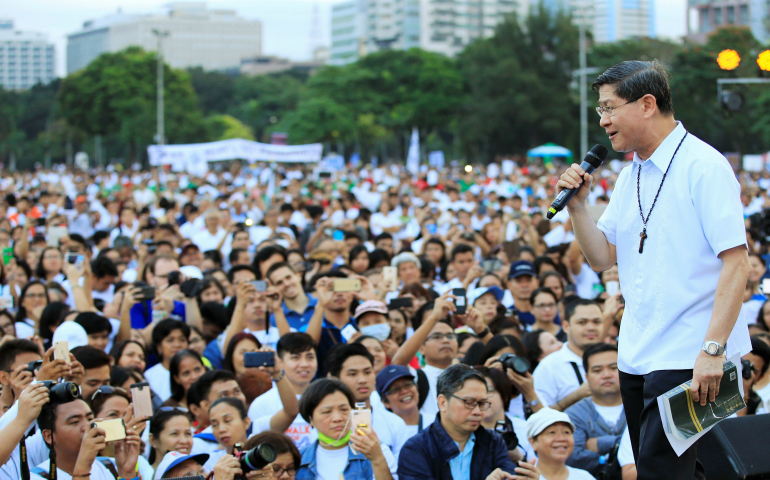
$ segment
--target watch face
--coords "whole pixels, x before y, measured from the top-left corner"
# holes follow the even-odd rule
[[[707,349],[707,353],[708,353],[711,355],[716,355],[718,351],[719,346],[717,345],[718,344],[712,343],[708,345]]]

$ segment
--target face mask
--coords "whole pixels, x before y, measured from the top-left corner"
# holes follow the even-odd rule
[[[391,326],[387,323],[381,323],[360,328],[362,334],[365,335],[370,336],[382,342],[383,341],[388,339],[391,331]]]

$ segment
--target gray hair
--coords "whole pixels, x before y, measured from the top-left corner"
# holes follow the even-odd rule
[[[486,386],[486,381],[484,377],[480,372],[465,364],[455,364],[446,369],[439,376],[437,380],[437,395],[443,395],[448,398],[464,387],[466,381],[473,379],[479,381]]]
[[[397,268],[400,263],[415,263],[418,269],[421,269],[421,263],[418,257],[414,253],[408,252],[402,252],[395,256],[391,261],[391,266]]]
[[[669,75],[665,68],[656,60],[650,61],[623,61],[611,67],[598,77],[591,86],[594,91],[598,91],[601,86],[608,85],[615,85],[615,95],[627,101],[636,101],[649,93],[655,97],[658,109],[664,115],[674,115],[673,103],[668,79]]]

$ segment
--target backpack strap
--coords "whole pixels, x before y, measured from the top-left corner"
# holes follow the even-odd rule
[[[430,386],[428,381],[427,376],[421,369],[416,369],[417,375],[417,383],[419,396],[418,407],[419,410],[422,407],[427,399],[430,391]]]
[[[112,462],[108,457],[97,457],[97,461],[101,462],[105,468],[107,468],[116,480],[120,478],[115,466]]]
[[[570,364],[571,364],[578,381],[579,385],[583,385],[583,379],[578,366],[576,362],[570,362]]]

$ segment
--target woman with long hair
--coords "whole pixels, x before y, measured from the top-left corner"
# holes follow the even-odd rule
[[[526,419],[526,410],[537,411],[542,407],[534,388],[534,381],[531,373],[527,371],[523,375],[514,372],[512,368],[505,367],[500,360],[503,355],[512,354],[518,357],[527,358],[527,353],[522,343],[518,338],[511,335],[496,335],[484,346],[478,363],[490,368],[503,368],[508,378],[516,388],[508,411],[511,415]]]
[[[147,354],[142,344],[134,340],[127,340],[116,343],[111,350],[110,354],[115,360],[115,366],[127,368],[133,368],[141,372],[145,372]]]
[[[50,302],[42,311],[39,321],[38,333],[43,342],[44,350],[50,348],[54,332],[59,325],[64,321],[64,319],[71,310],[67,304],[62,302]]]
[[[58,248],[49,246],[44,249],[41,256],[35,272],[35,278],[45,283],[52,282],[62,283],[66,278],[62,271],[63,263],[64,261],[62,252]]]
[[[40,318],[44,309],[48,304],[49,299],[46,286],[43,282],[36,280],[28,283],[23,287],[19,300],[15,323],[17,338],[27,338],[37,334]]]
[[[227,347],[222,365],[222,370],[227,370],[235,374],[236,378],[240,378],[245,373],[246,369],[244,365],[244,353],[256,352],[261,348],[261,344],[255,336],[247,332],[240,332],[231,339]]]
[[[171,397],[164,402],[163,406],[173,406],[187,408],[186,396],[192,384],[206,372],[206,368],[199,354],[192,350],[187,349],[177,352],[172,358],[169,365]]]
[[[364,245],[359,244],[351,248],[348,256],[347,263],[350,267],[357,275],[361,275],[370,268],[370,259],[368,251]]]
[[[152,333],[153,349],[160,362],[146,371],[145,376],[152,389],[164,401],[172,396],[171,385],[170,364],[171,360],[176,353],[187,348],[189,344],[189,327],[181,321],[170,319],[166,319],[157,323]]]

